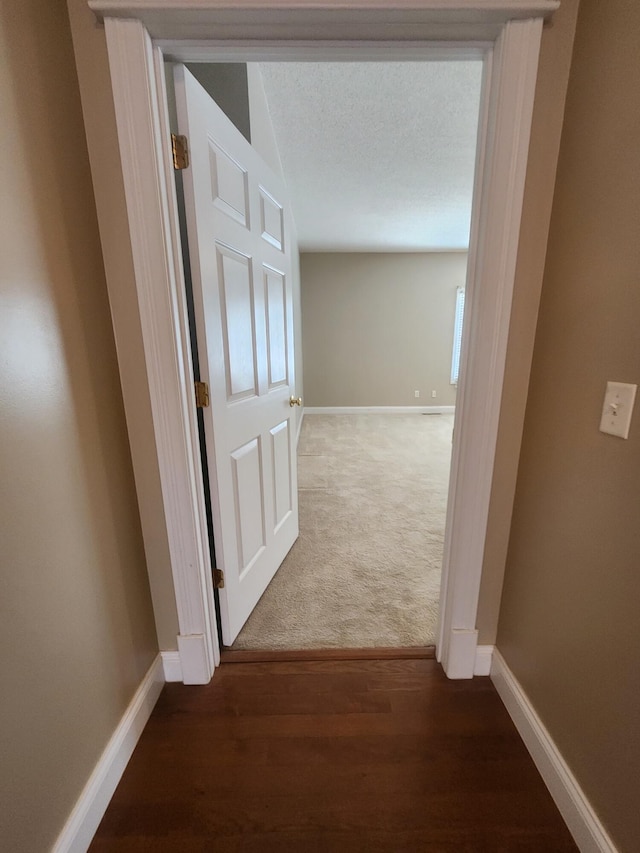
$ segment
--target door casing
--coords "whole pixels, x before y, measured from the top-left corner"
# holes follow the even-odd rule
[[[201,0],[197,4],[168,0],[154,6],[146,0],[94,0],[88,4],[104,19],[141,328],[137,329],[112,308],[116,342],[124,335],[139,334],[144,349],[154,435],[178,620],[179,671],[185,683],[207,683],[219,659],[192,381],[192,370],[163,69],[164,56],[180,61],[219,59],[240,61],[365,59],[372,60],[484,57],[485,71],[477,159],[467,282],[470,320],[464,331],[446,530],[437,654],[449,678],[470,678],[478,668],[476,619],[500,409],[542,22],[560,4],[547,0],[524,4],[519,0],[461,0],[455,4],[432,0],[422,2],[371,0],[367,4],[326,1],[321,9],[312,9],[302,0],[290,0],[279,5],[251,0]],[[112,306],[117,306],[121,280],[107,276]]]

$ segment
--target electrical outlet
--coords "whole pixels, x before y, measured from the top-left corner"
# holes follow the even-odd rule
[[[437,394],[436,395],[436,390],[432,390],[431,395],[432,398],[436,398]]]
[[[419,390],[415,390],[414,393],[415,398],[419,398],[420,397],[420,393]]]

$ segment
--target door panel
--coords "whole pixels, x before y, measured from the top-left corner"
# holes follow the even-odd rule
[[[282,206],[262,187],[260,187],[260,209],[261,235],[263,239],[278,249],[283,250],[284,246],[284,219]]]
[[[220,210],[245,227],[251,227],[248,220],[249,208],[249,193],[247,172],[231,157],[211,140],[209,140],[210,150],[210,168],[213,204]]]
[[[251,567],[266,545],[264,518],[262,456],[259,439],[253,439],[242,447],[231,453],[234,475],[234,494],[238,523],[238,565],[240,576]]]
[[[188,137],[191,165],[182,173],[201,379],[209,383],[211,404],[204,412],[217,568],[224,570],[225,585],[220,594],[223,642],[230,645],[298,536],[297,476],[293,422],[289,399],[295,390],[291,261],[291,222],[285,188],[184,66],[175,67],[175,81],[179,131]]]
[[[274,491],[274,513],[273,524],[275,533],[292,510],[291,489],[291,475],[289,454],[291,443],[289,429],[289,421],[285,421],[270,430],[272,442],[273,475]]]
[[[288,383],[287,358],[287,349],[286,284],[284,276],[280,272],[264,268],[264,276],[267,309],[268,373],[269,389]]]
[[[218,254],[218,271],[223,322],[224,345],[226,357],[225,370],[227,381],[227,398],[230,402],[241,397],[252,396],[257,392],[256,335],[254,319],[255,313],[255,302],[250,259],[219,245],[215,247]]]

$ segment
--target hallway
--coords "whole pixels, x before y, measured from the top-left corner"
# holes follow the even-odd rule
[[[358,851],[488,853],[558,853],[577,849],[488,677],[449,682],[435,660],[340,661],[223,664],[207,688],[167,684],[94,839],[90,851],[123,851],[247,853],[354,853]]]

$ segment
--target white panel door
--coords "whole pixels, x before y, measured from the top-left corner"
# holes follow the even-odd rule
[[[182,172],[201,376],[210,386],[210,406],[204,412],[217,567],[224,571],[225,584],[220,593],[223,642],[230,646],[298,536],[298,503],[294,421],[289,401],[295,390],[290,215],[283,185],[183,65],[174,69],[179,130],[189,138],[190,166]]]

